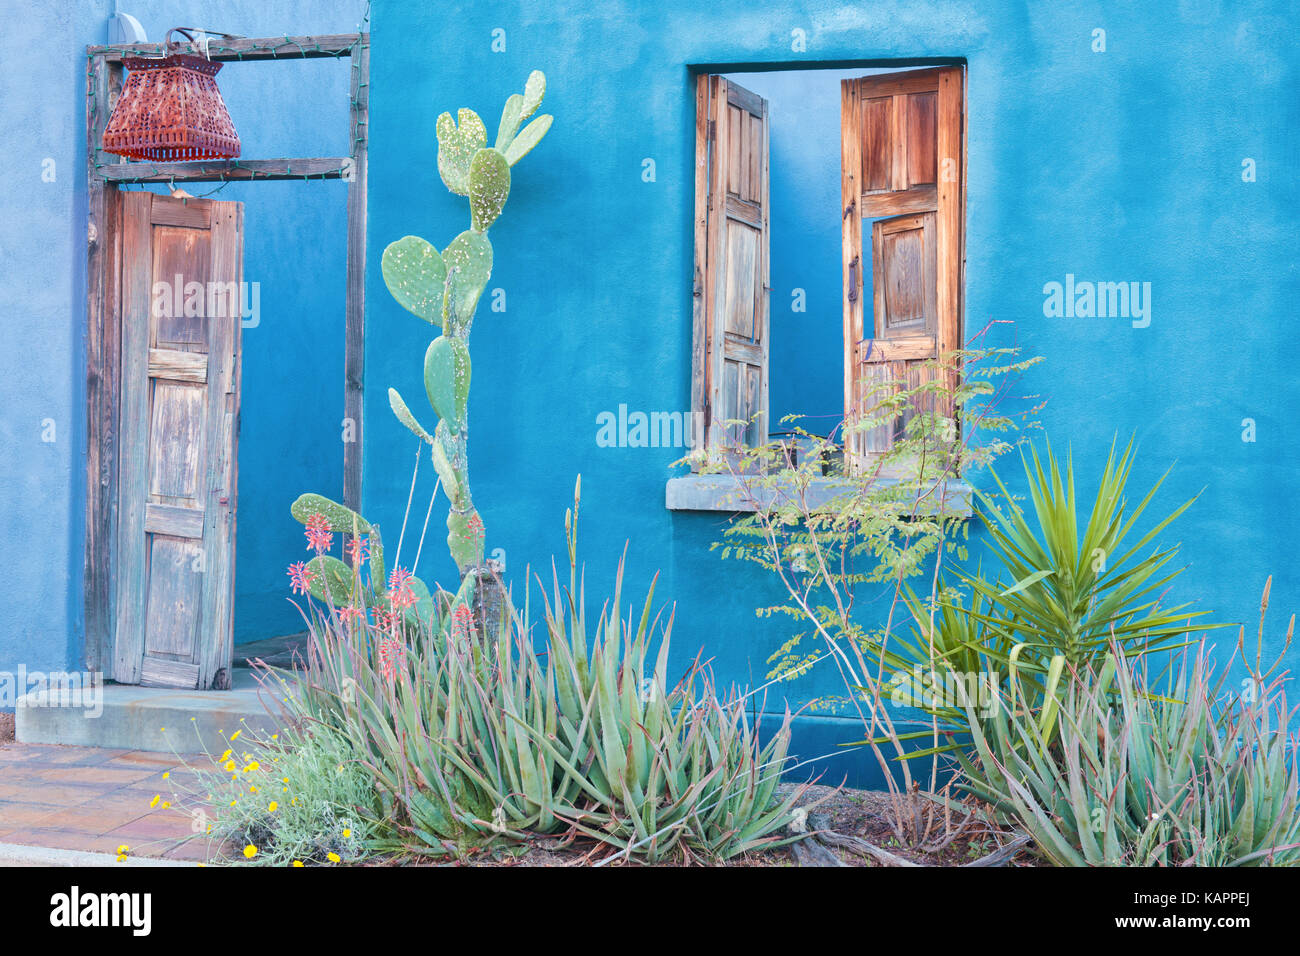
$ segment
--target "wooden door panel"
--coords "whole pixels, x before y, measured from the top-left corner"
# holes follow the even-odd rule
[[[210,278],[210,230],[195,227],[157,226],[153,230],[153,280],[155,290],[162,284],[170,294],[166,296],[156,295],[152,311],[153,333],[150,345],[154,347],[178,347],[196,351],[207,351],[208,324],[204,313]]]
[[[926,333],[933,334],[936,327],[937,300],[936,295],[936,256],[934,232],[934,214],[931,212],[876,221],[873,225],[873,283],[875,314],[875,338],[882,339]]]
[[[199,618],[203,552],[201,539],[187,539],[152,533],[150,540],[150,567],[144,657],[160,656],[192,667],[196,686],[198,675],[196,644],[202,633],[202,622]]]
[[[937,93],[916,93],[905,98],[907,112],[905,141],[906,145],[907,188],[937,183]]]
[[[751,341],[757,341],[755,322],[762,294],[760,245],[761,232],[742,222],[729,218],[727,224],[727,282],[724,303],[725,331]]]
[[[153,383],[153,412],[150,431],[150,474],[149,493],[159,499],[180,499],[186,502],[194,502],[199,498],[204,450],[204,426],[207,410],[207,388],[203,385],[160,380]]]
[[[212,686],[219,670],[230,666],[232,655],[233,550],[240,325],[238,296],[209,295],[213,288],[238,288],[242,280],[242,204],[177,199],[142,192],[123,195],[121,445],[115,579],[114,678],[120,682],[191,688]]]

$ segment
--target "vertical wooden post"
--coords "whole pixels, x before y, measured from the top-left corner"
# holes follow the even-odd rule
[[[863,294],[866,287],[863,274],[861,205],[862,197],[861,171],[862,167],[860,113],[857,84],[855,80],[842,80],[841,85],[841,184],[842,280],[844,287],[842,298],[844,420],[841,433],[847,465],[856,473],[861,463],[859,459],[865,443],[863,435],[855,430],[858,397],[866,388],[857,378],[863,374],[858,365],[859,343],[865,335]]]
[[[111,660],[110,642],[114,609],[111,568],[115,534],[120,345],[120,323],[116,309],[121,250],[117,246],[118,189],[98,176],[101,137],[122,84],[122,65],[99,54],[87,56],[86,163],[88,194],[87,240],[86,411],[87,437],[86,484],[86,550],[83,581],[85,618],[82,660],[90,672],[105,671]]]
[[[345,398],[345,417],[353,423],[352,441],[345,444],[343,498],[346,506],[358,512],[361,508],[364,362],[364,324],[367,193],[369,34],[361,34],[352,55],[353,68],[351,93],[352,175],[348,188],[347,224]]]
[[[710,152],[712,145],[710,117],[711,76],[705,72],[696,77],[696,106],[694,259],[691,406],[691,450],[698,453],[707,447],[706,434],[709,422],[708,389],[708,349],[709,343],[710,291],[706,286],[708,274],[708,248]]]

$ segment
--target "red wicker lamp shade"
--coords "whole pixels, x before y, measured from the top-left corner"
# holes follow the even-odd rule
[[[160,58],[124,58],[123,63],[130,73],[103,135],[103,148],[107,151],[135,160],[176,161],[233,158],[240,155],[240,141],[215,81],[215,76],[222,64],[191,54],[172,53]]]

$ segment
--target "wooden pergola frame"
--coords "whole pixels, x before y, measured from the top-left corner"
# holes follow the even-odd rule
[[[211,43],[205,52],[214,61],[264,62],[321,58],[351,58],[350,126],[352,149],[350,156],[170,163],[114,162],[101,148],[102,136],[123,85],[124,57],[164,55],[165,44],[87,46],[86,169],[89,200],[87,238],[87,395],[86,532],[84,575],[85,626],[84,657],[87,670],[99,672],[110,658],[113,614],[111,580],[116,530],[121,343],[120,317],[116,311],[118,277],[121,264],[109,238],[115,233],[111,195],[125,184],[335,179],[348,182],[345,341],[345,414],[355,425],[354,440],[344,444],[344,504],[360,509],[364,359],[364,286],[366,247],[369,33],[226,40]]]

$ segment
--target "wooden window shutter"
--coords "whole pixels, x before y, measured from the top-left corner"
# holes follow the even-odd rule
[[[963,68],[946,67],[842,80],[842,216],[844,371],[846,438],[853,461],[889,450],[916,409],[867,431],[856,432],[849,426],[881,401],[883,383],[896,382],[912,389],[935,374],[925,363],[962,347],[963,222],[965,161],[963,134]],[[866,320],[868,267],[872,320]],[[951,407],[938,412],[953,418]],[[868,238],[871,262],[865,262]]]
[[[696,448],[763,444],[767,439],[769,356],[769,169],[768,102],[720,76],[700,75],[697,87],[697,140],[692,405],[695,421],[704,423],[696,432]],[[749,421],[748,427],[723,425],[728,419]]]

